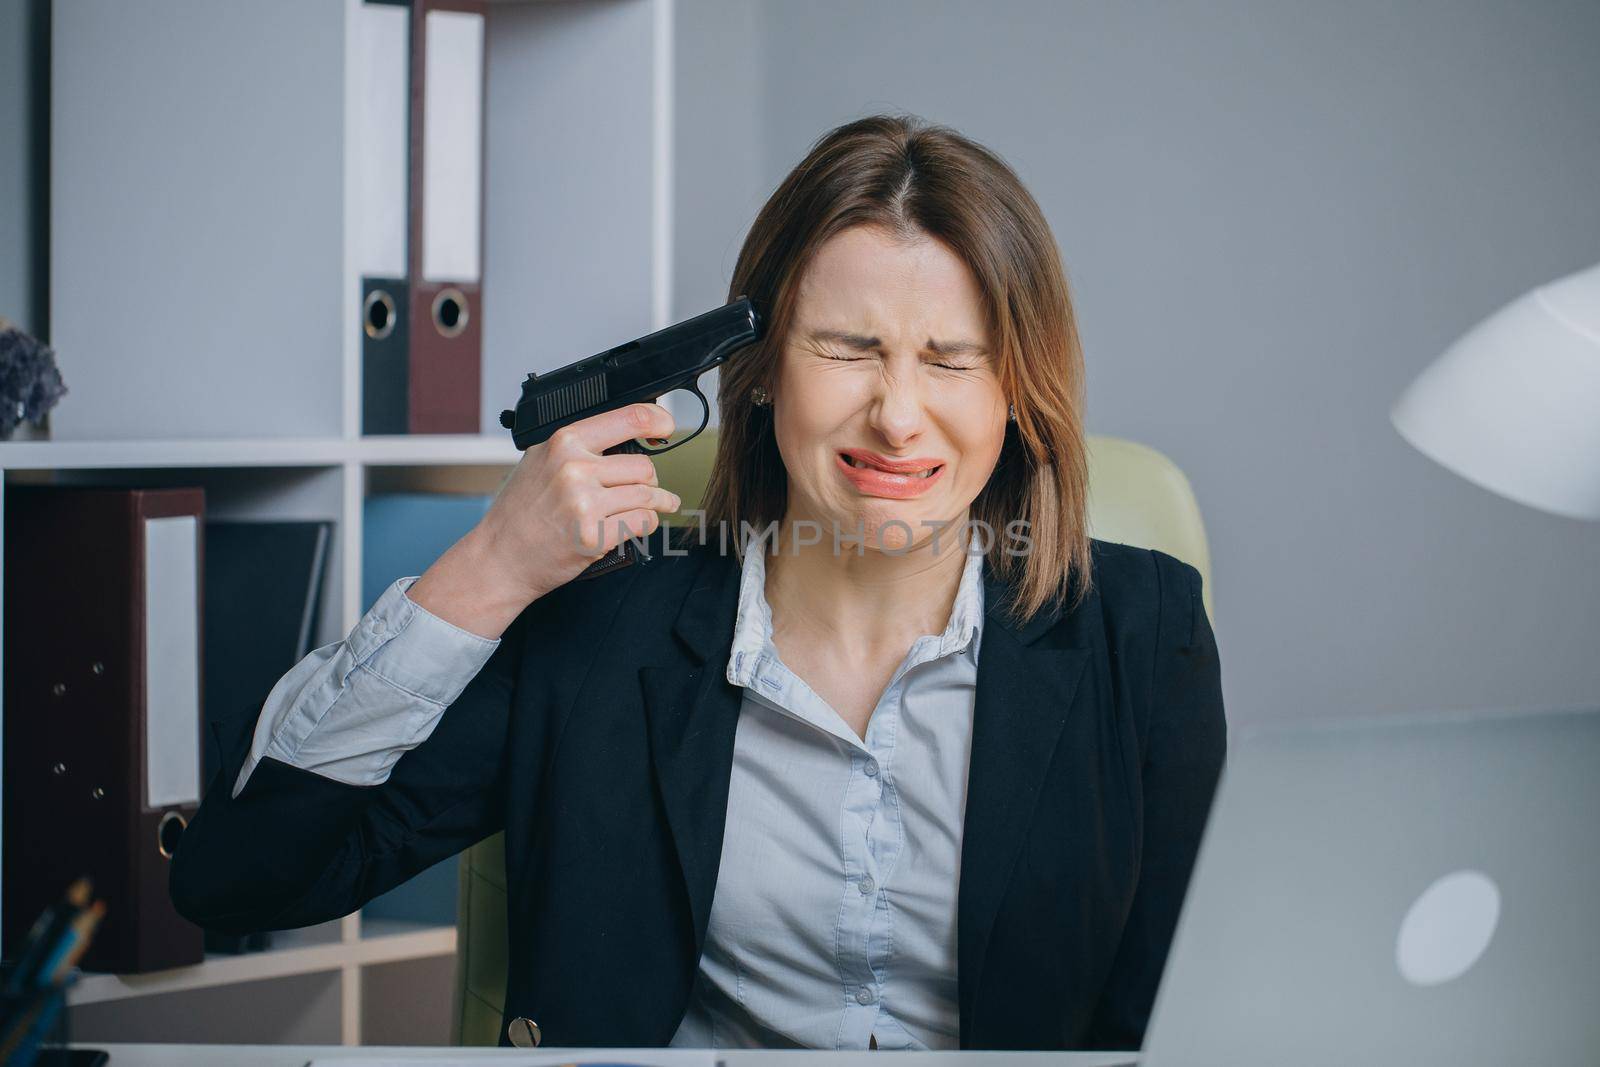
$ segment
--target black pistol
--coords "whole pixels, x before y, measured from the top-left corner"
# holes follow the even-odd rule
[[[683,445],[703,431],[709,420],[710,404],[697,386],[700,375],[724,362],[734,352],[759,340],[764,329],[761,319],[748,297],[740,297],[731,303],[550,372],[527,375],[516,408],[501,411],[500,424],[511,432],[519,451],[543,442],[564,425],[637,402],[648,402],[677,389],[686,389],[699,399],[703,407],[700,425],[691,434],[662,447],[651,447],[631,439],[606,450],[606,454],[630,452],[656,455]],[[633,563],[632,539],[625,539],[573,580],[591,578]]]

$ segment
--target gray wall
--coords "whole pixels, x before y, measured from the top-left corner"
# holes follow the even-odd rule
[[[46,274],[48,191],[48,71],[49,0],[0,0],[0,316],[39,336],[47,330]]]
[[[340,373],[347,312],[344,265],[344,8],[324,0],[275,0],[273,4],[171,0],[155,5],[109,0],[72,0],[55,5],[52,32],[50,271],[51,340],[70,391],[51,415],[51,436],[62,439],[336,436],[342,431]],[[207,356],[222,373],[204,373]]]
[[[651,70],[649,64],[593,62],[596,55],[650,56],[653,12],[647,3],[598,4],[541,3],[497,5],[489,40],[482,414],[484,431],[501,435],[498,414],[513,401],[525,373],[548,371],[651,330]],[[595,132],[605,115],[603,136]]]
[[[765,74],[771,16],[767,5],[749,0],[676,0],[675,16],[673,298],[675,320],[696,314],[723,303],[741,244],[751,222],[783,173],[801,157],[770,153],[766,135],[767,93],[774,80]],[[706,396],[714,401],[711,376],[705,383]]]
[[[721,301],[742,236],[767,193],[825,129],[873,111],[903,109],[958,128],[1006,156],[1041,202],[1063,250],[1086,343],[1090,432],[1134,438],[1166,452],[1189,474],[1207,520],[1226,696],[1232,724],[1416,709],[1572,704],[1600,698],[1600,527],[1533,512],[1465,483],[1409,448],[1387,422],[1396,394],[1455,337],[1513,296],[1600,258],[1600,6],[1588,0],[1485,4],[1255,0],[1205,4],[810,0],[678,0],[677,311],[687,315]]]

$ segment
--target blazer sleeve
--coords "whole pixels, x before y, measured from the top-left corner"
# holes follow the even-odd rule
[[[1160,593],[1150,706],[1141,766],[1143,823],[1139,880],[1125,926],[1092,1027],[1094,1048],[1138,1049],[1141,1045],[1225,755],[1226,731],[1217,644],[1201,598],[1202,575],[1191,565],[1154,551]]]
[[[349,784],[267,757],[260,760],[235,797],[231,789],[250,754],[255,723],[214,720],[208,724],[221,755],[220,766],[172,859],[169,889],[178,912],[199,926],[228,933],[304,926],[341,917],[422,870],[503,828],[507,736],[530,613],[527,609],[510,626],[482,668],[446,708],[428,738],[400,758],[385,781],[377,785]]]

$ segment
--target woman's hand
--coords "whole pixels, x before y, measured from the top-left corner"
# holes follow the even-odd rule
[[[644,537],[660,527],[659,512],[673,513],[681,505],[678,496],[660,488],[653,462],[648,456],[636,454],[602,455],[606,449],[635,438],[666,438],[674,428],[673,416],[658,403],[637,403],[576,422],[560,429],[545,442],[529,448],[480,525],[492,553],[513,582],[528,593],[530,602],[570,581],[601,556],[628,537]]]
[[[606,449],[634,438],[666,438],[676,426],[671,414],[658,403],[636,403],[564,426],[543,443],[528,448],[482,520],[408,589],[407,595],[425,609],[465,630],[496,638],[527,605],[568,582],[627,537],[642,538],[660,527],[659,513],[676,511],[681,503],[676,495],[660,488],[652,459],[640,454],[602,455]]]

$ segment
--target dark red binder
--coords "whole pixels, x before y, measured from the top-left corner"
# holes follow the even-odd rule
[[[481,433],[483,135],[487,0],[416,0],[412,3],[409,188],[409,334],[408,420],[411,433]]]
[[[200,488],[150,489],[20,486],[7,489],[4,537],[4,944],[8,956],[25,936],[28,924],[74,879],[86,874],[109,910],[81,966],[95,970],[134,974],[202,961],[203,932],[177,915],[168,892],[169,859],[200,800],[200,683],[204,492]]]

